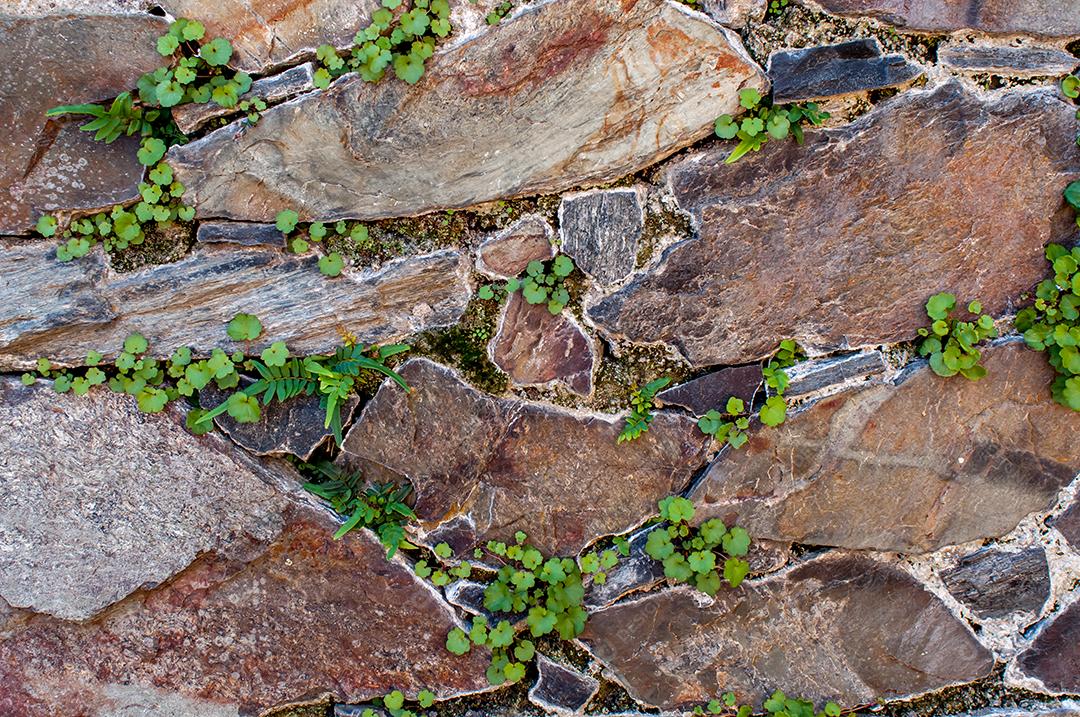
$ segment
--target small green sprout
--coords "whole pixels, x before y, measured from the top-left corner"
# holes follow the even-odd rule
[[[633,391],[630,399],[631,411],[626,420],[626,424],[617,439],[617,443],[638,439],[648,428],[654,417],[652,411],[654,407],[656,394],[671,382],[670,377],[661,377],[650,382],[643,387]]]
[[[732,587],[737,587],[749,573],[751,566],[741,557],[747,554],[751,538],[744,529],[737,526],[728,529],[720,519],[708,519],[695,529],[690,525],[695,513],[694,505],[688,499],[678,496],[670,496],[658,502],[660,521],[667,522],[667,527],[658,527],[648,534],[645,550],[650,557],[663,563],[665,576],[677,582],[687,583],[712,596],[721,588],[721,576]]]
[[[724,139],[740,139],[739,144],[726,159],[726,163],[733,163],[750,151],[759,151],[770,138],[780,140],[790,135],[794,136],[798,144],[802,144],[804,140],[801,124],[805,122],[813,126],[820,126],[830,115],[822,110],[814,103],[809,103],[804,106],[794,105],[775,107],[754,88],[746,88],[740,91],[740,105],[751,113],[738,122],[730,115],[723,115],[714,122],[714,131],[717,137]]]
[[[525,301],[531,305],[546,304],[551,314],[558,315],[565,307],[571,298],[564,281],[573,273],[575,267],[573,261],[568,256],[560,254],[546,264],[535,259],[528,264],[523,277],[513,278],[503,284],[495,285],[482,285],[476,293],[480,299],[501,301],[509,295],[520,290]]]
[[[978,317],[974,322],[958,321],[950,316],[956,307],[956,298],[952,293],[943,293],[932,295],[926,304],[927,315],[933,320],[932,327],[919,329],[918,333],[923,339],[919,344],[918,352],[922,356],[928,356],[931,369],[940,376],[947,377],[959,374],[970,380],[978,380],[987,374],[985,368],[978,364],[982,353],[974,346],[979,342],[998,336],[992,317],[982,313],[982,305],[974,300],[967,307],[969,313]]]
[[[254,315],[243,313],[238,313],[234,317],[228,324],[227,331],[228,336],[235,341],[250,341],[256,339],[261,335],[263,328],[261,321]]]

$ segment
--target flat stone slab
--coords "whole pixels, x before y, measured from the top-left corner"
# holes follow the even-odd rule
[[[960,291],[965,302],[978,297],[987,311],[997,316],[1013,308],[1015,299],[1045,276],[1044,244],[1073,238],[1060,188],[1080,177],[1080,162],[1072,148],[1076,131],[1075,107],[1045,89],[981,94],[951,82],[930,91],[907,91],[845,127],[807,132],[805,145],[776,142],[734,164],[724,164],[731,147],[723,146],[676,162],[667,175],[678,204],[692,215],[700,233],[667,249],[660,264],[586,310],[600,331],[640,342],[673,344],[696,366],[744,363],[768,356],[784,338],[820,353],[911,339],[926,322],[925,300],[941,290]]]
[[[504,278],[516,277],[523,273],[531,261],[546,261],[554,257],[554,248],[552,243],[554,232],[545,218],[535,215],[531,215],[522,218],[483,242],[477,250],[477,270],[488,275]]]
[[[780,684],[788,694],[797,694],[821,704],[830,699],[849,706],[919,694],[986,676],[993,669],[994,657],[941,602],[908,574],[892,566],[855,554],[836,553],[811,560],[781,575],[744,583],[739,589],[721,589],[714,601],[688,587],[669,589],[592,613],[580,640],[603,662],[636,700],[666,709],[689,708],[732,690],[741,701],[759,705]]]
[[[1070,73],[1080,62],[1074,55],[1057,48],[1025,45],[1019,47],[990,44],[973,44],[960,39],[940,44],[937,53],[938,62],[952,70],[968,74],[991,74],[1018,77],[1054,77]]]
[[[658,394],[657,398],[661,405],[677,406],[688,410],[696,416],[701,416],[713,409],[724,412],[727,400],[731,397],[737,397],[749,405],[763,382],[761,368],[758,364],[738,367],[729,367],[698,377],[664,390]]]
[[[162,59],[155,49],[155,39],[168,27],[162,19],[147,15],[91,16],[65,15],[33,18],[0,17],[0,80],[5,88],[0,100],[0,193],[6,198],[0,205],[0,233],[28,233],[41,215],[57,210],[98,209],[137,197],[144,168],[137,161],[138,138],[123,137],[110,144],[94,141],[93,135],[77,128],[91,118],[83,116],[70,120],[49,120],[44,112],[59,105],[104,101],[133,88],[139,76],[158,67]]]
[[[634,268],[639,243],[644,227],[644,216],[640,193],[635,188],[598,191],[564,197],[559,208],[559,227],[562,251],[573,258],[576,265],[602,284],[614,284],[626,278]]]
[[[1055,618],[1041,631],[1030,648],[1017,657],[1017,665],[1023,673],[1040,681],[1047,691],[1059,694],[1064,693],[1075,694],[1080,692],[1080,601],[1074,603]]]
[[[641,439],[619,445],[615,442],[624,422],[620,417],[582,414],[544,405],[493,397],[470,388],[450,369],[422,358],[407,361],[399,371],[413,389],[409,394],[385,383],[363,410],[344,442],[345,462],[364,471],[369,481],[408,478],[415,490],[415,510],[427,534],[419,539],[433,543],[445,540],[460,554],[489,539],[509,541],[519,529],[547,554],[573,555],[599,536],[625,532],[655,514],[658,500],[682,489],[705,460],[707,441],[690,418],[660,413]]]
[[[708,135],[717,114],[736,111],[740,87],[767,88],[763,72],[747,56],[736,35],[672,0],[599,0],[584,6],[575,0],[556,0],[532,6],[482,33],[439,50],[429,62],[422,81],[411,87],[399,82],[366,83],[357,77],[340,81],[329,89],[268,109],[254,128],[223,128],[202,139],[171,150],[169,157],[200,216],[271,222],[282,206],[291,205],[303,219],[374,218],[414,215],[526,194],[548,193],[612,180],[643,168]]]
[[[1053,521],[1053,525],[1073,548],[1080,552],[1080,501],[1073,501],[1075,502]]]
[[[1055,2],[1040,0],[921,0],[914,2],[907,0],[818,0],[818,4],[831,13],[853,16],[870,16],[906,30],[936,32],[950,32],[963,29],[980,30],[989,33],[1013,34],[1017,33],[1056,37],[1072,37],[1080,35],[1080,0],[1062,0]]]
[[[773,101],[778,104],[823,99],[836,96],[896,87],[910,83],[923,74],[922,68],[899,54],[883,55],[876,39],[866,38],[836,44],[772,53],[769,58],[767,71],[773,90]]]
[[[1050,595],[1050,575],[1045,552],[1039,547],[1018,552],[1007,552],[990,549],[984,549],[962,558],[957,565],[941,574],[942,579],[950,593],[973,610],[977,616],[988,618],[1003,618],[1017,611],[1039,612]]]
[[[529,692],[529,700],[549,712],[561,714],[580,714],[599,689],[599,681],[567,666],[556,662],[538,653],[536,663],[539,678]]]
[[[262,224],[239,222],[222,221],[220,222],[199,222],[196,234],[196,241],[201,244],[215,244],[220,243],[254,247],[259,246],[285,248],[286,242],[285,235],[273,224]]]
[[[269,249],[203,246],[179,261],[121,274],[108,269],[100,250],[70,263],[56,263],[52,246],[43,242],[0,242],[0,349],[0,369],[27,368],[42,355],[61,363],[82,364],[89,349],[100,351],[107,359],[117,355],[127,334],[141,332],[149,341],[151,355],[165,358],[180,346],[190,346],[196,354],[207,355],[216,347],[256,354],[275,341],[285,341],[292,353],[300,355],[332,351],[341,341],[339,329],[351,331],[360,341],[382,343],[431,328],[452,325],[461,317],[470,294],[467,258],[458,251],[447,250],[395,260],[378,269],[347,271],[333,280],[319,273],[317,256],[288,254]],[[254,342],[233,342],[226,334],[226,324],[239,312],[260,316],[265,332]]]
[[[1077,414],[1051,400],[1048,387],[1054,375],[1044,356],[1015,343],[982,350],[988,375],[979,382],[941,379],[924,365],[906,373],[898,383],[856,388],[819,401],[774,429],[757,431],[739,451],[727,451],[715,461],[691,496],[698,508],[697,518],[720,517],[729,523],[736,520],[756,538],[841,547],[917,553],[1008,533],[1028,514],[1053,507],[1060,489],[1072,482],[1080,469],[1080,443],[1059,439],[1076,431]]]
[[[888,367],[881,351],[874,350],[842,356],[803,361],[785,370],[789,378],[789,383],[784,395],[791,397],[809,394],[860,379],[866,380],[884,373]]]
[[[288,69],[278,74],[255,80],[248,91],[240,96],[238,101],[250,100],[258,98],[270,103],[278,102],[314,89],[313,79],[314,65],[309,62]],[[225,108],[215,103],[187,103],[172,109],[172,116],[180,130],[186,134],[190,134],[211,119],[228,115],[237,111],[235,108]]]

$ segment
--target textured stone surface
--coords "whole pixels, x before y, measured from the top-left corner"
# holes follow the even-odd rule
[[[491,345],[492,360],[518,386],[533,386],[559,382],[579,395],[588,395],[592,389],[592,373],[595,355],[591,340],[567,311],[553,316],[545,304],[532,305],[525,301],[520,292],[516,292],[508,299],[501,318],[498,332]]]
[[[549,223],[541,216],[531,215],[519,220],[500,232],[484,241],[478,249],[477,269],[482,272],[494,276],[506,278],[515,277],[524,272],[530,262],[534,260],[546,261],[554,256],[554,248],[552,244],[553,232]]]
[[[309,62],[286,70],[278,74],[256,80],[252,84],[248,92],[240,96],[239,101],[259,98],[269,103],[278,102],[315,88],[313,82],[314,65]],[[212,118],[224,116],[237,111],[234,109],[224,108],[214,103],[188,103],[176,107],[172,112],[173,118],[180,130],[186,134],[190,134]]]
[[[705,12],[716,21],[724,25],[735,28],[741,28],[750,20],[759,20],[764,16],[766,7],[766,0],[705,0],[702,4]]]
[[[953,70],[969,74],[979,74],[983,73],[1022,77],[1057,76],[1069,73],[1080,63],[1076,57],[1065,51],[1052,47],[1041,47],[1028,45],[1010,46],[987,44],[974,44],[960,40],[940,44],[937,54],[938,62]]]
[[[853,389],[822,400],[773,429],[760,431],[739,451],[725,452],[710,468],[693,495],[700,517],[735,515],[752,536],[810,544],[915,552],[1006,534],[1028,513],[1051,508],[1061,488],[1071,482],[1080,470],[1080,444],[1059,438],[1076,432],[1077,414],[1051,401],[1048,388],[1053,373],[1041,355],[1015,343],[982,350],[988,375],[978,382],[944,380],[923,365],[909,372],[900,383]]]
[[[547,710],[562,714],[580,714],[599,688],[598,681],[571,668],[553,661],[542,654],[538,654],[536,661],[538,680],[529,691],[529,700]]]
[[[575,0],[558,0],[534,6],[478,35],[440,51],[431,60],[422,81],[412,87],[397,82],[367,83],[355,78],[268,110],[253,129],[223,128],[201,140],[171,150],[170,157],[201,216],[270,221],[284,204],[294,207],[303,218],[377,218],[416,214],[524,194],[546,193],[617,178],[640,169],[709,134],[717,113],[736,111],[740,86],[765,87],[764,74],[747,58],[736,36],[670,0],[599,0],[584,7]],[[403,157],[429,158],[433,161],[401,161]]]
[[[817,0],[829,12],[845,15],[874,17],[907,30],[945,32],[969,28],[990,33],[1018,33],[1065,37],[1080,35],[1080,2],[1076,0],[1058,0],[1052,3],[1041,0],[919,0],[915,3],[908,0]]]
[[[877,699],[916,694],[988,675],[994,664],[993,657],[939,600],[908,575],[894,567],[852,554],[833,554],[807,562],[782,575],[719,592],[714,602],[683,586],[610,607],[591,615],[581,639],[596,656],[600,657],[637,700],[666,708],[691,707],[728,690],[758,705],[780,684],[788,694],[798,694],[819,703],[831,699],[846,705],[869,703]]]
[[[1041,631],[1030,648],[1019,656],[1017,663],[1021,671],[1039,680],[1050,692],[1080,694],[1080,601],[1076,601]]]
[[[421,358],[408,361],[399,371],[414,390],[408,394],[385,383],[363,410],[343,444],[347,461],[361,468],[372,481],[406,476],[415,488],[416,513],[427,530],[459,516],[455,534],[444,538],[459,552],[488,539],[510,540],[517,529],[527,533],[531,542],[546,551],[566,555],[575,553],[598,536],[625,531],[655,513],[657,500],[681,489],[704,460],[706,441],[691,419],[660,413],[642,438],[619,446],[615,441],[624,421],[616,417],[582,415],[548,406],[492,397],[466,386],[451,370]]]
[[[335,524],[308,508],[297,508],[287,515],[281,536],[268,545],[252,543],[245,560],[206,556],[163,587],[134,595],[89,623],[75,624],[48,618],[18,619],[0,642],[0,713],[8,717],[111,717],[115,715],[182,715],[186,717],[233,717],[259,714],[275,704],[329,694],[341,701],[363,701],[397,688],[412,696],[425,687],[443,698],[486,688],[486,654],[480,649],[460,658],[445,650],[445,637],[456,622],[446,605],[401,562],[386,562],[383,549],[368,531],[355,531],[341,541],[331,540]]]
[[[82,363],[88,350],[98,350],[107,357],[115,357],[125,337],[136,330],[148,338],[152,355],[167,356],[178,347],[188,345],[199,354],[208,354],[215,346],[257,353],[274,341],[285,341],[294,354],[308,354],[331,350],[340,343],[339,328],[349,330],[363,342],[383,342],[433,327],[453,324],[461,315],[469,296],[467,259],[452,249],[398,260],[376,270],[348,271],[332,280],[319,273],[316,255],[287,255],[275,250],[205,246],[176,262],[119,275],[107,269],[100,250],[69,264],[56,263],[52,246],[39,242],[8,242],[0,256],[0,368],[29,366],[41,355],[63,362]],[[249,344],[232,342],[224,331],[228,321],[240,311],[261,317],[265,333]]]
[[[378,0],[358,0],[354,2],[340,2],[336,0],[247,0],[242,3],[224,3],[207,0],[161,0],[157,3],[175,17],[199,19],[205,25],[208,37],[221,36],[230,40],[235,51],[229,65],[250,72],[261,72],[306,54],[313,54],[319,45],[327,43],[343,48],[351,45],[354,34],[369,23],[371,12],[380,6]]]
[[[1080,501],[1075,501],[1067,510],[1055,519],[1053,525],[1076,550],[1080,551]]]
[[[1073,700],[1064,700],[1040,705],[1036,704],[1028,708],[989,708],[972,712],[967,712],[954,717],[1080,717],[1080,702]]]
[[[244,246],[268,246],[284,248],[286,244],[285,235],[273,224],[260,224],[223,221],[225,222],[200,222],[196,234],[196,241],[200,243],[214,243],[237,244]]]
[[[773,88],[773,101],[777,103],[797,102],[900,86],[911,82],[923,73],[922,69],[899,54],[883,55],[876,39],[867,38],[830,45],[776,52],[770,55],[767,72]]]
[[[735,396],[749,405],[762,382],[762,374],[760,366],[756,365],[726,368],[693,379],[660,392],[657,397],[662,405],[670,405],[685,408],[698,416],[703,415],[713,408],[723,412],[728,398]]]
[[[75,122],[48,120],[44,112],[57,105],[104,101],[132,88],[140,75],[157,67],[161,59],[154,47],[154,41],[166,25],[161,19],[148,16],[54,16],[31,19],[0,16],[0,85],[5,88],[0,100],[0,193],[6,197],[0,205],[0,232],[19,233],[28,231],[42,214],[58,209],[94,209],[136,197],[143,170],[136,158],[137,139],[124,137],[109,145],[93,141],[93,135],[76,129],[88,118],[78,117]]]
[[[3,7],[4,14],[9,16],[32,17],[77,14],[87,15],[130,14],[143,11],[147,4],[146,0],[8,0]]]
[[[1048,91],[1015,91],[983,96],[951,83],[934,90],[906,92],[845,127],[807,133],[806,144],[770,143],[761,153],[726,166],[727,146],[679,161],[669,172],[676,199],[700,224],[700,235],[670,247],[660,265],[587,310],[600,329],[635,340],[671,342],[696,365],[741,363],[769,355],[781,339],[794,338],[803,346],[825,349],[862,346],[913,338],[926,321],[924,301],[935,292],[963,287],[965,297],[979,298],[988,312],[1000,314],[1045,274],[1044,243],[1072,237],[1059,189],[1080,175],[1080,164],[1074,151],[1075,109]]]
[[[1001,618],[1020,610],[1039,613],[1050,593],[1050,575],[1045,553],[1040,547],[1013,553],[990,549],[985,549],[962,558],[954,568],[945,571],[940,575],[951,594],[981,617]]]
[[[786,369],[790,381],[785,392],[787,396],[803,395],[857,379],[865,379],[883,373],[887,367],[882,352],[874,350],[839,357],[804,361]]]
[[[86,619],[143,586],[154,587],[189,565],[199,555],[206,552],[228,553],[231,545],[246,536],[269,541],[281,530],[281,497],[270,484],[294,477],[289,468],[265,466],[237,453],[219,436],[194,437],[183,426],[183,413],[178,409],[156,416],[140,415],[132,398],[97,389],[87,397],[55,394],[46,382],[27,388],[14,379],[0,379],[0,595],[11,605],[74,620]]]
[[[578,266],[602,284],[613,284],[622,280],[633,270],[644,223],[643,209],[639,192],[633,188],[599,191],[565,197],[562,201],[559,212],[559,220],[562,251],[572,257]]]
[[[225,412],[214,419],[215,425],[237,444],[258,455],[279,454],[293,454],[305,460],[309,459],[316,448],[332,435],[331,429],[324,427],[325,411],[320,405],[321,397],[317,395],[301,395],[284,402],[276,402],[261,406],[260,419],[254,423],[239,423]],[[198,393],[202,408],[212,408],[225,401],[232,392],[220,390],[212,383]],[[341,413],[343,425],[347,425],[359,401],[358,397],[352,396],[342,404]]]

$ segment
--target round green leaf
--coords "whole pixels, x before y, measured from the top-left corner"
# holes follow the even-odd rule
[[[232,56],[233,50],[231,45],[228,40],[218,37],[203,45],[199,50],[199,54],[210,66],[221,66],[226,64]]]
[[[320,258],[318,263],[321,273],[330,277],[336,277],[340,275],[344,266],[344,261],[341,255],[337,251]]]
[[[263,328],[260,320],[254,315],[243,313],[239,313],[230,321],[227,327],[227,333],[233,340],[238,341],[255,340],[262,332]]]

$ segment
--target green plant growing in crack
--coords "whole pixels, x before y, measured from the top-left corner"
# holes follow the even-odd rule
[[[502,301],[511,294],[520,290],[525,301],[531,305],[546,304],[550,313],[557,316],[571,299],[570,294],[564,282],[573,272],[575,268],[573,261],[569,256],[561,254],[546,263],[536,260],[531,261],[527,266],[523,277],[513,278],[502,284],[485,284],[479,288],[477,295],[480,299]]]
[[[1070,249],[1058,244],[1049,244],[1044,255],[1051,264],[1053,276],[1042,281],[1036,287],[1034,305],[1019,311],[1015,320],[1016,329],[1021,332],[1029,348],[1047,353],[1050,364],[1057,374],[1051,385],[1051,393],[1055,401],[1073,410],[1080,411],[1080,246]],[[1079,191],[1080,183],[1074,183]]]
[[[494,25],[499,23],[513,10],[513,3],[508,1],[505,2],[502,2],[495,6],[492,11],[487,14],[485,20],[488,25]]]
[[[375,246],[370,237],[368,228],[365,224],[340,220],[332,223],[312,222],[303,229],[299,229],[299,214],[290,208],[279,212],[276,216],[275,225],[284,235],[291,251],[300,254],[308,252],[313,244],[349,241],[357,248],[369,250]],[[341,274],[345,265],[345,260],[340,251],[331,251],[320,256],[318,264],[321,273],[329,277],[336,277]]]
[[[776,690],[763,704],[764,713],[772,717],[839,717],[842,711],[837,703],[830,701],[825,704],[822,711],[815,712],[813,701],[788,696],[782,691]],[[723,715],[731,717],[750,717],[753,713],[753,708],[749,705],[739,705],[735,693],[727,692],[719,699],[713,699],[705,705],[695,707],[692,715]]]
[[[627,417],[625,425],[617,439],[617,443],[635,440],[648,430],[654,416],[653,412],[656,394],[671,382],[670,377],[660,377],[633,391],[630,400],[630,413]]]
[[[745,529],[735,526],[729,530],[721,520],[715,518],[704,521],[697,528],[690,525],[696,511],[691,501],[679,496],[670,496],[659,501],[659,520],[667,523],[666,527],[661,526],[648,534],[645,549],[647,555],[663,563],[665,576],[677,582],[689,584],[713,597],[721,587],[721,577],[732,587],[737,587],[750,572],[750,566],[743,558],[749,550],[750,537]]]
[[[400,690],[394,690],[379,698],[372,701],[392,717],[418,717],[416,712],[405,707],[406,697]],[[435,694],[427,689],[422,689],[417,694],[415,702],[420,709],[427,709],[435,704]],[[379,717],[383,713],[373,708],[366,708],[360,713],[360,717]]]
[[[806,123],[813,126],[819,126],[831,115],[819,109],[817,104],[774,106],[754,88],[745,88],[739,92],[741,106],[747,110],[747,114],[739,121],[725,113],[714,122],[715,135],[724,139],[738,139],[739,143],[727,158],[725,163],[733,163],[750,151],[759,151],[771,138],[779,140],[792,135],[800,145],[805,141],[801,124]]]
[[[316,56],[319,66],[314,75],[315,87],[326,89],[332,80],[348,72],[357,72],[364,81],[376,82],[382,79],[388,69],[392,69],[397,77],[408,84],[416,84],[424,74],[426,61],[433,55],[436,44],[451,33],[449,0],[382,0],[381,7],[372,13],[370,24],[356,33],[353,39],[354,45],[343,58],[334,46],[325,43],[317,49]]]
[[[784,10],[789,5],[789,0],[769,0],[767,10],[767,16],[772,17],[777,17],[781,16]]]
[[[975,347],[977,343],[998,336],[992,316],[982,313],[982,304],[975,300],[968,305],[967,311],[978,318],[974,321],[959,321],[951,315],[956,308],[956,296],[950,293],[942,292],[932,296],[926,303],[927,314],[933,321],[931,327],[919,329],[918,333],[922,338],[918,350],[920,356],[928,356],[931,369],[940,376],[949,377],[959,374],[970,380],[978,380],[986,375],[986,369],[978,364],[982,353]]]
[[[330,461],[322,461],[312,464],[303,464],[305,468],[320,475],[323,480],[306,482],[303,487],[310,492],[328,501],[336,512],[349,517],[335,533],[333,539],[338,540],[357,527],[369,529],[376,534],[387,551],[386,558],[390,560],[400,548],[416,548],[406,539],[405,528],[408,522],[417,518],[405,501],[412,489],[409,484],[396,485],[389,483],[366,486],[359,471],[349,473]]]

